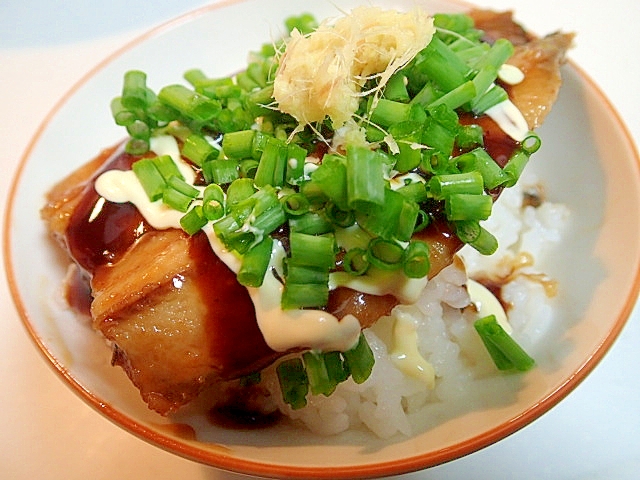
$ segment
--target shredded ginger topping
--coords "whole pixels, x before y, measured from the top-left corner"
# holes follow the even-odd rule
[[[381,91],[391,75],[407,64],[430,42],[435,30],[432,17],[418,9],[406,13],[374,7],[360,7],[333,23],[324,22],[311,34],[303,35],[297,30],[293,31],[282,56],[274,84],[274,97],[280,110],[293,116],[302,126],[330,118],[336,130],[352,118],[358,107],[358,97],[373,92],[362,92],[363,85],[369,79],[378,77],[379,81],[375,91]]]

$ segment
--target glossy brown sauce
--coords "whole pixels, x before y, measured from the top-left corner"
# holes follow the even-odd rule
[[[120,204],[109,202],[102,203],[101,198],[96,191],[93,180],[87,185],[79,203],[74,210],[69,222],[66,233],[67,244],[71,255],[80,266],[92,274],[98,266],[113,263],[145,232],[150,229],[134,205],[127,203]],[[116,150],[99,171],[94,178],[104,171],[118,169],[123,170],[130,169],[131,165],[136,158],[122,151]]]
[[[209,345],[210,358],[215,365],[220,368],[222,375],[228,374],[233,377],[251,373],[264,367],[280,355],[267,345],[256,321],[255,310],[247,289],[239,284],[235,275],[214,253],[204,232],[199,232],[191,238],[189,256],[192,260],[193,267],[189,273],[189,279],[194,281],[206,306],[207,315],[205,319]]]
[[[274,425],[282,418],[282,414],[278,411],[267,413],[246,409],[241,405],[239,406],[233,403],[208,410],[208,420],[214,425],[229,429],[244,430],[255,430],[269,427]]]

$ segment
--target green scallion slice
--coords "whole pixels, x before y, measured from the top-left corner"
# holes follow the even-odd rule
[[[121,102],[124,107],[130,110],[140,109],[144,110],[147,104],[147,98],[146,75],[144,72],[137,70],[132,70],[125,73],[122,92]]]
[[[221,187],[216,184],[210,184],[205,189],[203,193],[202,211],[207,220],[212,221],[220,219],[225,214],[225,196]]]
[[[442,200],[454,194],[466,194],[479,195],[484,192],[484,184],[482,174],[478,171],[474,171],[463,173],[434,175],[429,181],[428,186],[429,192],[436,200]]]
[[[283,291],[281,301],[281,306],[283,310],[299,309],[304,308],[319,308],[327,304],[329,292],[328,285],[316,283],[300,283],[286,282]]]
[[[242,285],[250,287],[261,287],[270,262],[273,245],[273,239],[269,236],[265,236],[262,241],[243,254],[242,263],[237,275],[238,282]]]
[[[203,214],[202,205],[196,205],[189,210],[186,214],[182,216],[180,220],[180,224],[183,230],[189,235],[193,235],[202,229],[208,222],[207,218]]]
[[[146,193],[150,201],[155,201],[162,198],[163,192],[166,187],[166,181],[151,158],[142,158],[132,164],[132,169]]]
[[[218,158],[219,154],[219,150],[212,146],[203,136],[196,134],[191,134],[185,138],[182,148],[182,154],[198,166],[202,166],[206,162]]]
[[[351,248],[346,253],[343,258],[342,264],[344,271],[352,275],[357,276],[365,274],[369,268],[370,264],[366,250],[359,248]]]
[[[535,364],[535,360],[528,355],[522,348],[503,328],[497,321],[495,315],[490,315],[474,321],[474,327],[479,335],[492,358],[496,366],[500,370],[511,370],[526,371],[531,369]]]
[[[353,380],[358,384],[364,383],[370,376],[375,360],[371,349],[363,333],[361,333],[357,344],[351,349],[343,353],[344,360]]]
[[[445,201],[445,213],[449,221],[474,220],[485,220],[489,218],[492,210],[493,201],[492,196],[480,194],[454,193],[448,196]]]
[[[384,270],[396,270],[402,267],[402,262],[404,253],[404,249],[398,243],[385,240],[379,237],[371,240],[369,243],[367,251],[367,259],[369,263],[377,268]]]
[[[429,248],[427,243],[419,240],[412,240],[405,249],[403,254],[402,265],[403,270],[406,276],[410,278],[423,278],[429,273],[430,267]]]
[[[346,158],[346,174],[347,202],[350,208],[357,208],[358,205],[363,203],[380,205],[384,205],[385,193],[384,166],[388,162],[382,152],[373,151],[365,147],[355,146],[348,146]]]
[[[302,408],[307,404],[306,397],[309,391],[309,385],[308,378],[302,361],[299,357],[281,361],[276,368],[277,375],[284,402],[291,406],[294,410]]]
[[[299,264],[328,270],[335,265],[335,239],[333,235],[312,235],[296,232],[292,232],[289,237],[291,256]]]

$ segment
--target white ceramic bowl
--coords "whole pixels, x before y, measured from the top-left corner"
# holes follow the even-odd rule
[[[550,199],[569,205],[573,216],[568,239],[556,258],[549,258],[545,270],[560,281],[564,324],[558,326],[557,351],[554,361],[527,374],[511,401],[490,408],[453,414],[431,429],[412,436],[382,441],[360,434],[346,434],[329,438],[319,437],[282,425],[253,431],[228,430],[212,425],[203,414],[194,413],[175,423],[149,412],[122,371],[109,365],[110,352],[99,337],[58,300],[66,261],[49,241],[39,215],[44,193],[60,178],[121,138],[122,132],[111,120],[107,102],[119,91],[123,72],[134,67],[147,72],[153,88],[178,81],[184,71],[197,65],[213,76],[230,74],[244,66],[246,53],[279,34],[284,17],[310,10],[320,19],[338,13],[330,2],[311,4],[302,0],[245,0],[193,12],[150,32],[103,62],[64,97],[43,123],[25,155],[12,188],[5,224],[5,252],[9,283],[19,311],[30,334],[55,369],[82,398],[121,427],[162,448],[194,460],[233,471],[266,476],[331,478],[378,477],[425,468],[468,454],[501,439],[536,419],[573,390],[597,364],[620,332],[636,300],[640,284],[640,180],[638,155],[627,132],[605,97],[581,70],[571,63],[563,69],[565,83],[560,98],[540,133],[545,143],[530,167],[546,184]],[[431,12],[465,10],[469,6],[440,0],[426,0],[422,2]],[[413,7],[413,0],[375,2],[388,7]],[[334,2],[346,10],[360,3],[356,0]]]

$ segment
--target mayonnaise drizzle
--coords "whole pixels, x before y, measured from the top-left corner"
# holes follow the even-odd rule
[[[414,323],[410,316],[400,311],[394,312],[394,322],[392,332],[392,345],[389,353],[392,360],[396,367],[406,375],[415,378],[424,383],[427,387],[431,389],[435,387],[435,371],[433,366],[423,357],[418,348],[418,334]]]

